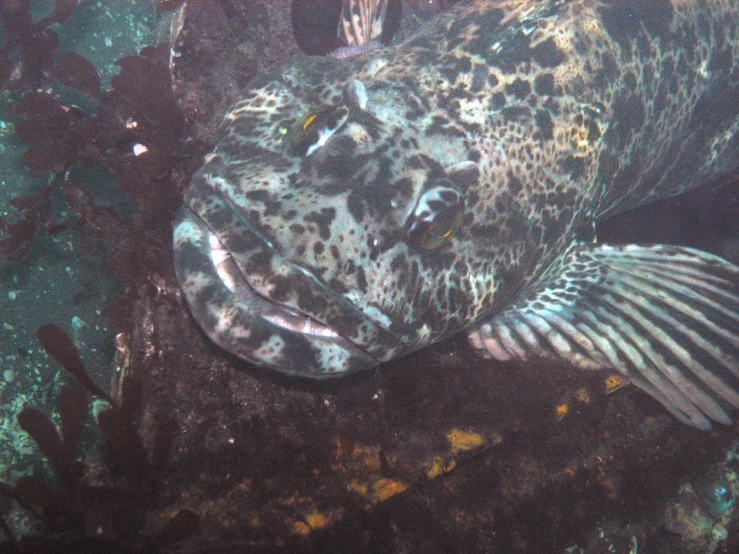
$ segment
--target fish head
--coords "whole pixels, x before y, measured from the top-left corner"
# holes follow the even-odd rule
[[[222,125],[221,139],[191,183],[174,232],[176,272],[196,320],[215,343],[244,359],[291,374],[322,377],[368,368],[422,347],[469,326],[493,293],[494,266],[486,239],[469,231],[480,203],[475,191],[481,175],[477,162],[446,157],[457,148],[449,141],[433,147],[422,140],[411,115],[418,103],[396,84],[375,74],[360,81],[358,71],[346,72],[346,62],[316,58],[302,69],[267,73],[231,108]]]

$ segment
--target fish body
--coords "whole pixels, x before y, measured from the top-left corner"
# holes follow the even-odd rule
[[[245,359],[286,373],[314,377],[336,376],[377,365],[464,330],[470,333],[474,345],[498,359],[563,358],[581,366],[618,369],[684,421],[705,429],[712,420],[729,423],[728,411],[739,406],[739,295],[739,268],[709,254],[675,247],[612,247],[595,245],[595,223],[614,214],[730,175],[739,170],[739,3],[734,0],[634,2],[481,0],[460,5],[433,20],[404,42],[347,59],[301,57],[258,74],[225,116],[218,143],[190,184],[174,233],[176,271],[195,318],[214,343]]]

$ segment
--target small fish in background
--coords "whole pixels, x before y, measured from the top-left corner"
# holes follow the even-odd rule
[[[383,46],[379,40],[383,32],[383,26],[386,16],[388,4],[388,0],[343,0],[341,16],[337,30],[337,36],[344,41],[347,45],[331,52],[330,55],[335,58],[341,59],[348,58]]]
[[[333,57],[339,59],[349,59],[359,54],[377,49],[389,44],[394,36],[400,29],[402,12],[401,0],[291,0],[291,15],[293,34],[297,45],[305,54]]]
[[[676,246],[609,245],[596,243],[596,225],[617,213],[711,183],[726,182],[739,173],[739,3],[714,0],[702,2],[617,0],[480,0],[455,5],[400,43],[341,60],[307,55],[259,73],[225,117],[219,143],[191,182],[174,231],[175,270],[194,317],[214,343],[246,360],[287,374],[313,378],[334,377],[376,366],[463,331],[480,352],[500,360],[565,360],[578,367],[614,370],[658,400],[681,421],[706,431],[714,422],[731,425],[730,413],[739,407],[739,267],[707,252]],[[366,45],[381,27],[382,5],[362,11],[360,2],[347,2],[340,27],[350,45]]]

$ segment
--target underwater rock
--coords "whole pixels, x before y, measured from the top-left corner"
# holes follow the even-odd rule
[[[174,89],[186,117],[188,137],[212,144],[215,131],[228,107],[241,89],[257,71],[273,63],[283,61],[301,52],[292,37],[290,18],[290,0],[235,0],[235,14],[230,18],[216,2],[188,2],[184,9],[184,23],[175,43],[173,69]]]
[[[719,543],[726,540],[726,529],[708,513],[693,491],[684,491],[679,494],[677,501],[668,505],[664,513],[665,529],[669,532],[679,537],[681,548],[690,552],[699,552],[703,554],[711,554],[716,551]]]
[[[140,431],[150,451],[156,438],[155,422],[171,416],[177,429],[161,463],[156,512],[187,508],[203,516],[200,536],[185,541],[184,552],[195,552],[205,544],[236,544],[265,549],[311,548],[316,551],[338,551],[350,544],[353,552],[399,551],[422,552],[446,545],[469,552],[556,552],[580,543],[588,554],[608,551],[592,545],[631,545],[632,536],[647,552],[701,552],[687,547],[662,550],[664,501],[683,482],[687,473],[710,467],[732,443],[725,433],[698,433],[672,420],[657,404],[630,386],[607,396],[605,375],[540,365],[513,372],[498,363],[476,360],[462,340],[451,340],[370,372],[337,382],[318,383],[276,375],[220,353],[188,318],[177,317],[185,303],[172,277],[152,276],[132,300],[134,326],[121,352],[123,376],[141,381]],[[564,400],[569,406],[567,417],[558,420],[556,409]],[[604,520],[610,521],[605,537],[596,540]]]

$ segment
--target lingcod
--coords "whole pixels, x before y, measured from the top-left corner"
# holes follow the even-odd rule
[[[499,360],[561,359],[579,367],[615,370],[659,401],[680,420],[701,429],[731,422],[730,414],[739,404],[739,267],[704,251],[669,245],[609,245],[596,242],[597,224],[614,214],[703,185],[731,181],[739,170],[739,2],[732,0],[481,0],[457,4],[398,43],[343,59],[301,56],[256,75],[224,117],[217,145],[191,180],[174,229],[175,269],[193,317],[214,343],[240,358],[290,374],[320,379],[373,367],[460,332],[467,332],[474,347]]]

